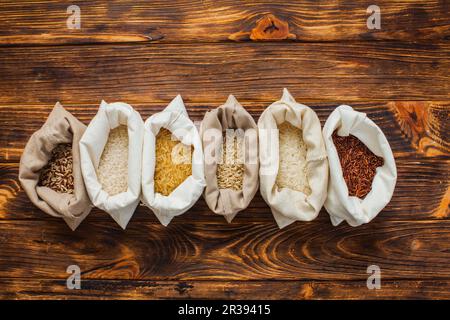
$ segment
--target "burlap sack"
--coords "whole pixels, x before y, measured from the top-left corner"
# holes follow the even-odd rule
[[[390,201],[394,191],[397,178],[397,171],[394,157],[388,141],[379,127],[363,113],[354,110],[349,106],[345,105],[341,105],[332,112],[325,123],[323,130],[323,136],[328,155],[330,170],[330,179],[328,187],[328,195],[324,205],[330,216],[333,225],[336,226],[345,220],[350,226],[358,226],[371,221]],[[383,166],[377,168],[375,176],[372,183],[372,189],[363,200],[354,196],[349,196],[348,188],[344,178],[342,169],[337,151],[332,138],[332,133],[337,130],[337,135],[344,136],[353,135],[368,147],[371,152],[378,156],[383,158],[384,162]]]
[[[206,185],[204,197],[209,208],[215,213],[224,216],[226,220],[230,223],[237,213],[245,209],[253,198],[258,188],[258,175],[259,165],[258,148],[257,125],[252,117],[239,103],[231,94],[225,104],[217,108],[206,113],[202,122],[200,131],[205,157],[205,171]],[[243,135],[243,150],[245,157],[243,155],[244,173],[242,190],[224,189],[219,189],[217,178],[217,167],[221,160],[220,153],[223,141],[223,132],[227,129],[240,129]]]
[[[75,230],[92,209],[92,205],[86,191],[82,176],[80,162],[79,141],[85,130],[86,126],[79,121],[74,116],[64,109],[58,101],[54,107],[47,120],[41,128],[33,134],[27,143],[20,161],[19,176],[20,183],[33,204],[48,214],[55,217],[63,218],[72,230]],[[72,143],[73,168],[74,186],[74,194],[63,193],[59,193],[49,188],[38,185],[41,170],[51,158],[52,150],[59,144],[64,144],[67,143]]]
[[[258,122],[259,135],[260,171],[260,191],[262,196],[271,209],[278,226],[282,228],[296,221],[310,221],[316,218],[325,200],[327,194],[328,174],[328,164],[326,151],[321,132],[321,125],[318,117],[312,109],[305,105],[296,102],[287,89],[284,89],[282,98],[268,107],[261,115]],[[307,177],[311,191],[309,195],[287,188],[278,188],[276,181],[279,168],[279,145],[278,126],[286,121],[302,130],[302,137],[307,147],[306,159],[308,172]]]

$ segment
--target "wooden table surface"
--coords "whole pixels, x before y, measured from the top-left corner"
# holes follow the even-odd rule
[[[368,30],[366,8],[373,2],[348,0],[336,1],[253,1],[222,0],[186,1],[75,1],[81,10],[81,30],[67,30],[67,1],[8,1],[1,2],[0,45],[0,298],[35,299],[122,298],[126,299],[197,298],[307,299],[450,298],[450,75],[450,0],[380,0],[375,3],[381,8],[381,30]],[[268,207],[258,193],[248,208],[228,224],[209,210],[202,198],[193,208],[164,228],[147,208],[140,206],[124,232],[105,212],[95,209],[74,233],[62,221],[46,215],[31,204],[18,183],[18,162],[27,139],[42,125],[57,100],[87,125],[94,115],[101,100],[126,102],[134,106],[144,118],[163,109],[176,94],[182,94],[192,119],[201,120],[206,110],[220,106],[232,92],[257,120],[265,106],[280,98],[285,86],[297,100],[314,108],[323,124],[333,109],[344,102],[367,114],[383,129],[392,147],[398,168],[398,181],[392,201],[371,223],[354,228],[344,224],[333,228],[325,210],[312,222],[297,222],[279,231]],[[66,267],[77,264],[82,270],[81,290],[66,289]],[[367,290],[367,268],[370,264],[381,267],[381,290]]]

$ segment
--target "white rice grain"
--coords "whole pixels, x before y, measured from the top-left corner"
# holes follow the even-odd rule
[[[128,136],[127,127],[121,124],[120,126],[110,131],[109,137],[102,154],[97,171],[98,179],[104,191],[105,191],[111,196],[127,191],[128,185]]]
[[[284,122],[279,127],[279,168],[276,180],[276,185],[280,188],[287,188],[305,193],[307,195],[311,195],[311,190],[308,182],[307,173],[307,165],[306,161],[307,149],[306,145],[302,137],[302,131],[289,123],[290,122]]]

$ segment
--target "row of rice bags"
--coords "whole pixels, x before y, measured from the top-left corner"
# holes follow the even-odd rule
[[[143,122],[140,115],[129,105],[122,103],[102,103],[98,112],[89,125],[80,142],[81,166],[88,194],[94,205],[109,213],[120,226],[125,229],[140,201],[152,210],[163,225],[167,225],[174,217],[183,213],[193,206],[200,196],[205,185],[203,169],[203,155],[198,131],[188,116],[182,98],[178,95],[163,111],[153,115]]]
[[[139,114],[128,104],[102,102],[97,114],[87,128],[57,103],[43,127],[30,137],[21,159],[19,178],[24,190],[35,205],[50,215],[63,218],[72,229],[76,228],[94,206],[106,211],[122,228],[126,227],[140,201],[152,210],[163,225],[168,225],[173,218],[185,212],[195,204],[205,188],[204,197],[209,208],[230,222],[238,212],[246,209],[259,187],[263,198],[271,208],[278,226],[282,228],[296,221],[309,221],[315,218],[324,204],[335,226],[344,220],[353,226],[369,222],[381,211],[390,200],[396,183],[396,168],[392,152],[383,133],[365,114],[354,111],[350,106],[340,106],[329,116],[322,133],[319,119],[312,109],[296,102],[285,88],[282,98],[268,107],[261,115],[257,126],[251,115],[231,95],[225,104],[206,113],[199,131],[189,118],[181,97],[177,96],[163,111],[153,115],[144,123]]]
[[[204,148],[206,185],[205,200],[212,211],[225,217],[229,223],[238,212],[246,208],[255,194],[258,186],[258,167],[260,193],[271,209],[278,226],[282,228],[296,221],[309,221],[315,219],[324,204],[334,226],[345,220],[352,226],[357,226],[370,221],[389,203],[393,193],[397,176],[395,163],[389,143],[379,127],[363,113],[355,111],[350,106],[340,106],[329,117],[322,132],[319,118],[311,108],[297,102],[285,88],[282,98],[265,109],[258,121],[258,135],[254,134],[256,126],[252,118],[233,96],[229,97],[226,103],[218,108],[206,113],[201,126],[201,135]]]
[[[314,111],[308,107],[299,103],[284,89],[282,98],[268,107],[262,114],[258,122],[260,154],[260,193],[270,207],[278,226],[282,228],[295,221],[309,221],[316,218],[323,204],[329,214],[332,222],[335,226],[345,220],[350,226],[358,226],[371,221],[390,201],[394,191],[397,177],[396,165],[389,143],[380,128],[363,113],[353,110],[350,106],[342,105],[335,109],[327,120],[322,133],[320,122]]]

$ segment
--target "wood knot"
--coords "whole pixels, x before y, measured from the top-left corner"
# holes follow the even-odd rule
[[[418,240],[416,239],[411,242],[411,246],[410,246],[412,251],[414,251],[418,250],[422,247],[422,243]]]
[[[175,286],[175,290],[181,295],[186,295],[193,287],[193,286],[185,282],[180,282]]]
[[[448,217],[450,213],[450,208],[449,210],[450,204],[450,185],[449,185],[437,209],[434,214],[434,218],[435,217],[439,219],[443,219]]]
[[[312,284],[310,283],[308,283],[304,285],[301,291],[301,296],[305,299],[312,299],[314,295],[314,288]]]
[[[250,32],[246,31],[241,31],[233,34],[229,36],[229,39],[235,41],[243,41],[247,40],[260,41],[288,40],[296,40],[296,35],[289,32],[289,27],[288,22],[282,20],[278,18],[272,14],[266,14],[256,22],[256,25]]]
[[[390,102],[388,105],[393,112],[403,134],[410,140],[412,147],[422,154],[429,157],[450,154],[450,146],[446,137],[446,122],[448,118],[448,106],[443,106],[421,101],[403,102]]]

